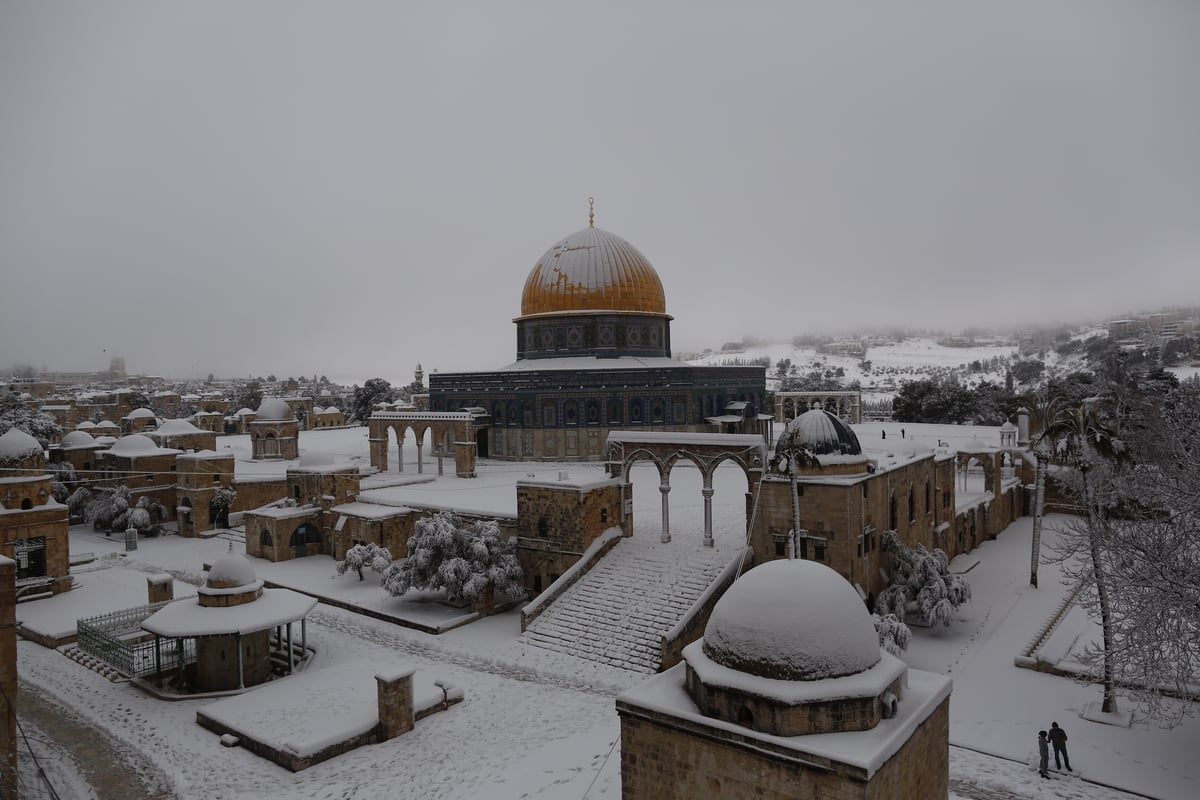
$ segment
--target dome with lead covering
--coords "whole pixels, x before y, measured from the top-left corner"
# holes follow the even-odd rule
[[[816,455],[862,455],[862,449],[856,434],[847,424],[835,415],[818,408],[810,410],[791,420],[779,438],[777,445],[777,452],[789,449],[806,450]]]
[[[601,312],[638,313],[666,316],[665,295],[661,279],[644,255],[624,239],[601,229],[589,226],[566,237],[555,244],[538,261],[526,279],[521,302],[521,318],[575,312]]]
[[[757,566],[735,582],[716,604],[704,631],[703,652],[710,660],[731,669],[762,677],[782,680],[809,681],[842,677],[863,672],[880,661],[881,652],[875,627],[860,596],[845,578],[824,564],[805,560],[776,560]]]

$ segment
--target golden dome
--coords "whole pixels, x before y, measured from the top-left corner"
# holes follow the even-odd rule
[[[560,240],[541,257],[528,276],[522,295],[521,318],[549,314],[577,312],[615,312],[666,315],[665,295],[660,278],[645,256],[622,238],[600,229],[589,226]]]

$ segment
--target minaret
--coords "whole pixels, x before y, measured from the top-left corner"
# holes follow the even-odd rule
[[[424,387],[423,380],[424,372],[421,364],[419,362],[416,366],[414,373],[414,384]]]

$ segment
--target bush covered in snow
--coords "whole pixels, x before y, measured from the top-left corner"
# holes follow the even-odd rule
[[[25,405],[16,396],[10,394],[0,401],[0,436],[11,428],[16,428],[34,437],[44,448],[48,446],[50,441],[59,439],[63,431],[53,417]]]
[[[469,525],[452,512],[441,512],[432,517],[418,521],[408,542],[408,558],[390,567],[384,577],[383,586],[393,596],[401,595],[412,589],[447,590],[450,600],[477,600],[490,584],[497,591],[512,595],[523,591],[523,574],[517,559],[515,542],[502,541],[498,524],[495,520],[478,521]]]
[[[352,570],[357,573],[360,581],[364,580],[363,569],[368,568],[381,575],[386,573],[391,565],[392,559],[390,551],[373,543],[357,544],[348,549],[345,560],[338,562],[335,569],[339,577]]]
[[[879,638],[880,647],[893,655],[898,656],[907,649],[911,639],[911,632],[907,625],[893,614],[888,613],[883,615],[877,614],[872,614],[872,620]]]
[[[883,546],[894,558],[892,583],[876,598],[876,610],[883,615],[891,614],[903,621],[908,613],[916,613],[925,624],[940,623],[947,626],[952,622],[954,612],[971,598],[970,586],[962,577],[949,573],[949,560],[945,552],[938,548],[929,551],[919,543],[915,548],[904,545],[893,530],[883,533]]]

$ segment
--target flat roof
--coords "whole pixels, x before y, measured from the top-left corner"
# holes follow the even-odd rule
[[[265,589],[259,598],[252,602],[229,607],[203,607],[195,597],[173,601],[142,622],[141,627],[148,632],[167,637],[179,638],[252,633],[302,619],[316,606],[318,599],[287,589]]]

